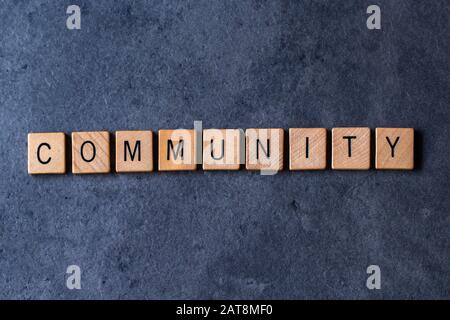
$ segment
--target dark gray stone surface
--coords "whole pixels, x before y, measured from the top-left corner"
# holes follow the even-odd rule
[[[449,138],[450,106],[450,2],[446,0],[398,1],[376,0],[382,9],[382,31],[369,31],[366,27],[366,8],[375,1],[83,1],[0,1],[0,298],[352,298],[450,298]],[[89,176],[27,176],[26,133],[34,131],[56,131],[142,129],[193,127],[193,120],[202,120],[204,127],[275,127],[392,126],[417,128],[418,169],[411,172],[284,172],[270,177],[244,171],[217,173],[198,172]],[[67,31],[65,9],[71,3],[82,7],[82,30]],[[372,263],[382,267],[382,290],[370,291],[366,288],[366,267]],[[82,268],[82,289],[70,291],[65,286],[66,266],[76,264]]]

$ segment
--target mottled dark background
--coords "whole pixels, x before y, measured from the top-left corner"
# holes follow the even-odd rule
[[[0,0],[0,298],[155,298],[450,298],[449,137],[450,107],[450,0],[305,1],[177,1],[40,1]],[[388,126],[417,128],[417,169],[412,172],[333,172],[283,172],[272,177],[248,172],[208,172],[73,176],[27,176],[27,132],[54,131],[141,129],[192,127],[194,120],[202,120],[204,127],[279,127]],[[382,6],[382,30],[370,31],[366,28],[366,7],[372,3]],[[65,285],[66,267],[74,263],[82,268],[82,290],[68,290]],[[366,267],[372,263],[381,266],[382,290],[370,291],[366,288]],[[67,5],[78,4],[82,10],[82,30],[66,30]]]

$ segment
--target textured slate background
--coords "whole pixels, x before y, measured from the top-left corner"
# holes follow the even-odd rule
[[[446,0],[423,1],[205,1],[26,1],[0,0],[0,298],[412,298],[450,298],[449,140],[450,66],[449,26],[450,2]],[[26,170],[26,135],[33,131],[57,131],[179,128],[192,128],[194,120],[202,120],[204,127],[236,127],[381,126],[413,127],[417,129],[418,169],[412,172],[283,172],[272,177],[244,171],[219,173],[163,173],[130,175],[29,177]],[[77,263],[82,269],[82,291],[70,291],[65,286],[66,266]],[[369,31],[366,27],[366,7],[374,2],[382,7],[382,31]],[[82,7],[82,31],[67,31],[65,9],[71,3]],[[367,265],[378,264],[382,271],[382,290],[370,291],[365,287]]]

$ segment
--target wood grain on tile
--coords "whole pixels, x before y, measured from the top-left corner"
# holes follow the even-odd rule
[[[246,170],[262,170],[279,171],[283,169],[284,130],[278,128],[262,129],[252,128],[246,130]]]
[[[326,147],[327,133],[325,128],[289,128],[289,146],[290,170],[324,170],[326,167]]]
[[[109,132],[103,131],[98,131],[94,132],[72,132],[72,173],[77,174],[110,173],[110,137]]]
[[[158,145],[159,143],[158,165],[159,171],[169,171],[192,170],[196,170],[195,148],[196,144],[196,137],[195,130],[190,130],[179,129],[175,130],[159,130]]]
[[[336,170],[368,170],[370,167],[370,129],[363,127],[351,127],[347,128],[332,128],[332,168]]]
[[[28,174],[62,174],[66,173],[65,134],[60,132],[54,133],[28,133]]]
[[[408,170],[412,170],[414,167],[414,128],[376,128],[376,158],[375,163],[376,169],[387,169]]]
[[[152,131],[116,131],[115,139],[116,143],[116,172],[120,173],[131,172],[149,172],[153,171],[153,138]]]
[[[203,170],[239,170],[240,166],[240,157],[241,141],[243,137],[243,132],[238,129],[205,129],[203,132]]]

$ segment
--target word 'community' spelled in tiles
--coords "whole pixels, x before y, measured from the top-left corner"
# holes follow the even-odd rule
[[[158,171],[194,171],[201,163],[203,170],[239,170],[244,163],[247,170],[260,170],[262,175],[283,170],[284,156],[284,130],[279,128],[251,128],[244,131],[240,129],[206,129],[202,130],[184,129],[169,130],[164,129],[158,130]],[[331,169],[336,170],[368,170],[371,166],[371,129],[366,127],[332,128],[331,149]],[[414,128],[376,128],[375,133],[375,169],[410,170],[414,169]],[[72,132],[72,173],[77,174],[107,173],[111,172],[110,133],[106,131]],[[115,131],[115,169],[116,173],[137,172],[152,172],[154,168],[154,160],[153,131]],[[289,170],[323,170],[327,168],[327,130],[323,128],[289,128]],[[51,133],[28,133],[28,174],[66,174],[66,141],[65,134],[61,132]]]

